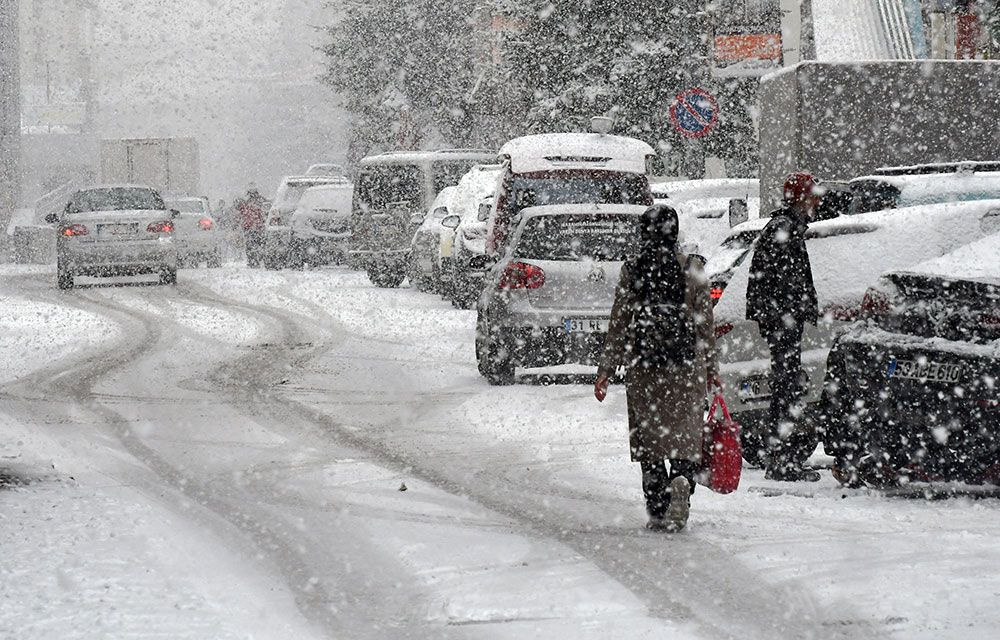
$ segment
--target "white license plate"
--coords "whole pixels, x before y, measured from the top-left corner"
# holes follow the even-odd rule
[[[123,223],[125,224],[101,224],[97,225],[98,236],[113,238],[134,236],[138,230],[138,224]]]
[[[564,327],[567,333],[606,333],[608,329],[609,318],[568,318],[564,320]]]
[[[956,364],[940,363],[929,361],[920,361],[897,359],[893,358],[890,362],[887,373],[888,379],[897,378],[933,382],[957,383],[961,380],[963,371],[962,365]]]
[[[740,381],[737,393],[738,398],[743,401],[750,401],[768,398],[771,396],[770,381],[768,377],[754,377],[744,379]]]

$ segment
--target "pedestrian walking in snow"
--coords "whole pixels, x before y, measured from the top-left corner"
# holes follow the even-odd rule
[[[804,324],[817,324],[818,304],[805,238],[806,227],[820,201],[821,190],[812,175],[805,173],[792,173],[784,183],[783,206],[772,213],[770,220],[757,241],[750,269],[750,279],[747,290],[746,318],[757,322],[760,333],[769,346],[771,362],[771,396],[766,425],[767,479],[791,481],[818,481],[819,473],[804,466],[803,453],[796,424],[801,412],[799,402],[804,384],[801,363],[801,346]]]
[[[245,241],[245,248],[248,266],[253,267],[259,266],[262,260],[264,245],[264,234],[265,222],[264,199],[254,185],[250,185],[245,198],[237,204],[240,226],[243,230]]]
[[[677,246],[679,227],[677,212],[667,205],[653,205],[641,217],[641,241],[638,254],[624,262],[595,384],[595,398],[604,401],[610,379],[621,365],[626,367],[626,390],[631,459],[640,464],[650,530],[680,531],[687,523],[695,475],[701,465],[704,424],[703,411],[707,388],[719,384],[711,300],[701,258],[680,253]]]

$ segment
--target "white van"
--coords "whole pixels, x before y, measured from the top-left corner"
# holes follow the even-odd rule
[[[365,269],[374,285],[385,287],[398,287],[405,278],[412,236],[441,190],[458,183],[461,177],[475,165],[495,161],[496,154],[490,150],[467,149],[449,149],[424,152],[395,152],[366,157],[360,162],[360,173],[355,183],[352,219],[352,257],[357,265]]]
[[[528,207],[561,204],[610,204],[653,205],[648,176],[657,155],[650,145],[635,139],[603,133],[552,133],[519,137],[508,142],[499,150],[503,172],[487,226],[486,252],[495,258],[504,251],[518,212]],[[598,124],[605,119],[595,118],[595,130],[601,129]]]

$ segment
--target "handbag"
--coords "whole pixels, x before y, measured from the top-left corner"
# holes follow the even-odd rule
[[[739,484],[742,466],[742,450],[739,424],[732,419],[721,393],[716,392],[707,416],[703,440],[703,467],[697,481],[713,491],[722,494],[727,494],[736,490]],[[717,409],[721,409],[721,416],[716,415]]]

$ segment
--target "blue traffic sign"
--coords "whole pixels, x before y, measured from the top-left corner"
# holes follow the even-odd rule
[[[705,90],[698,88],[693,88],[685,91],[678,95],[670,106],[669,112],[672,122],[679,133],[687,137],[698,138],[703,136],[710,132],[718,122],[719,116],[719,106],[714,97]]]

